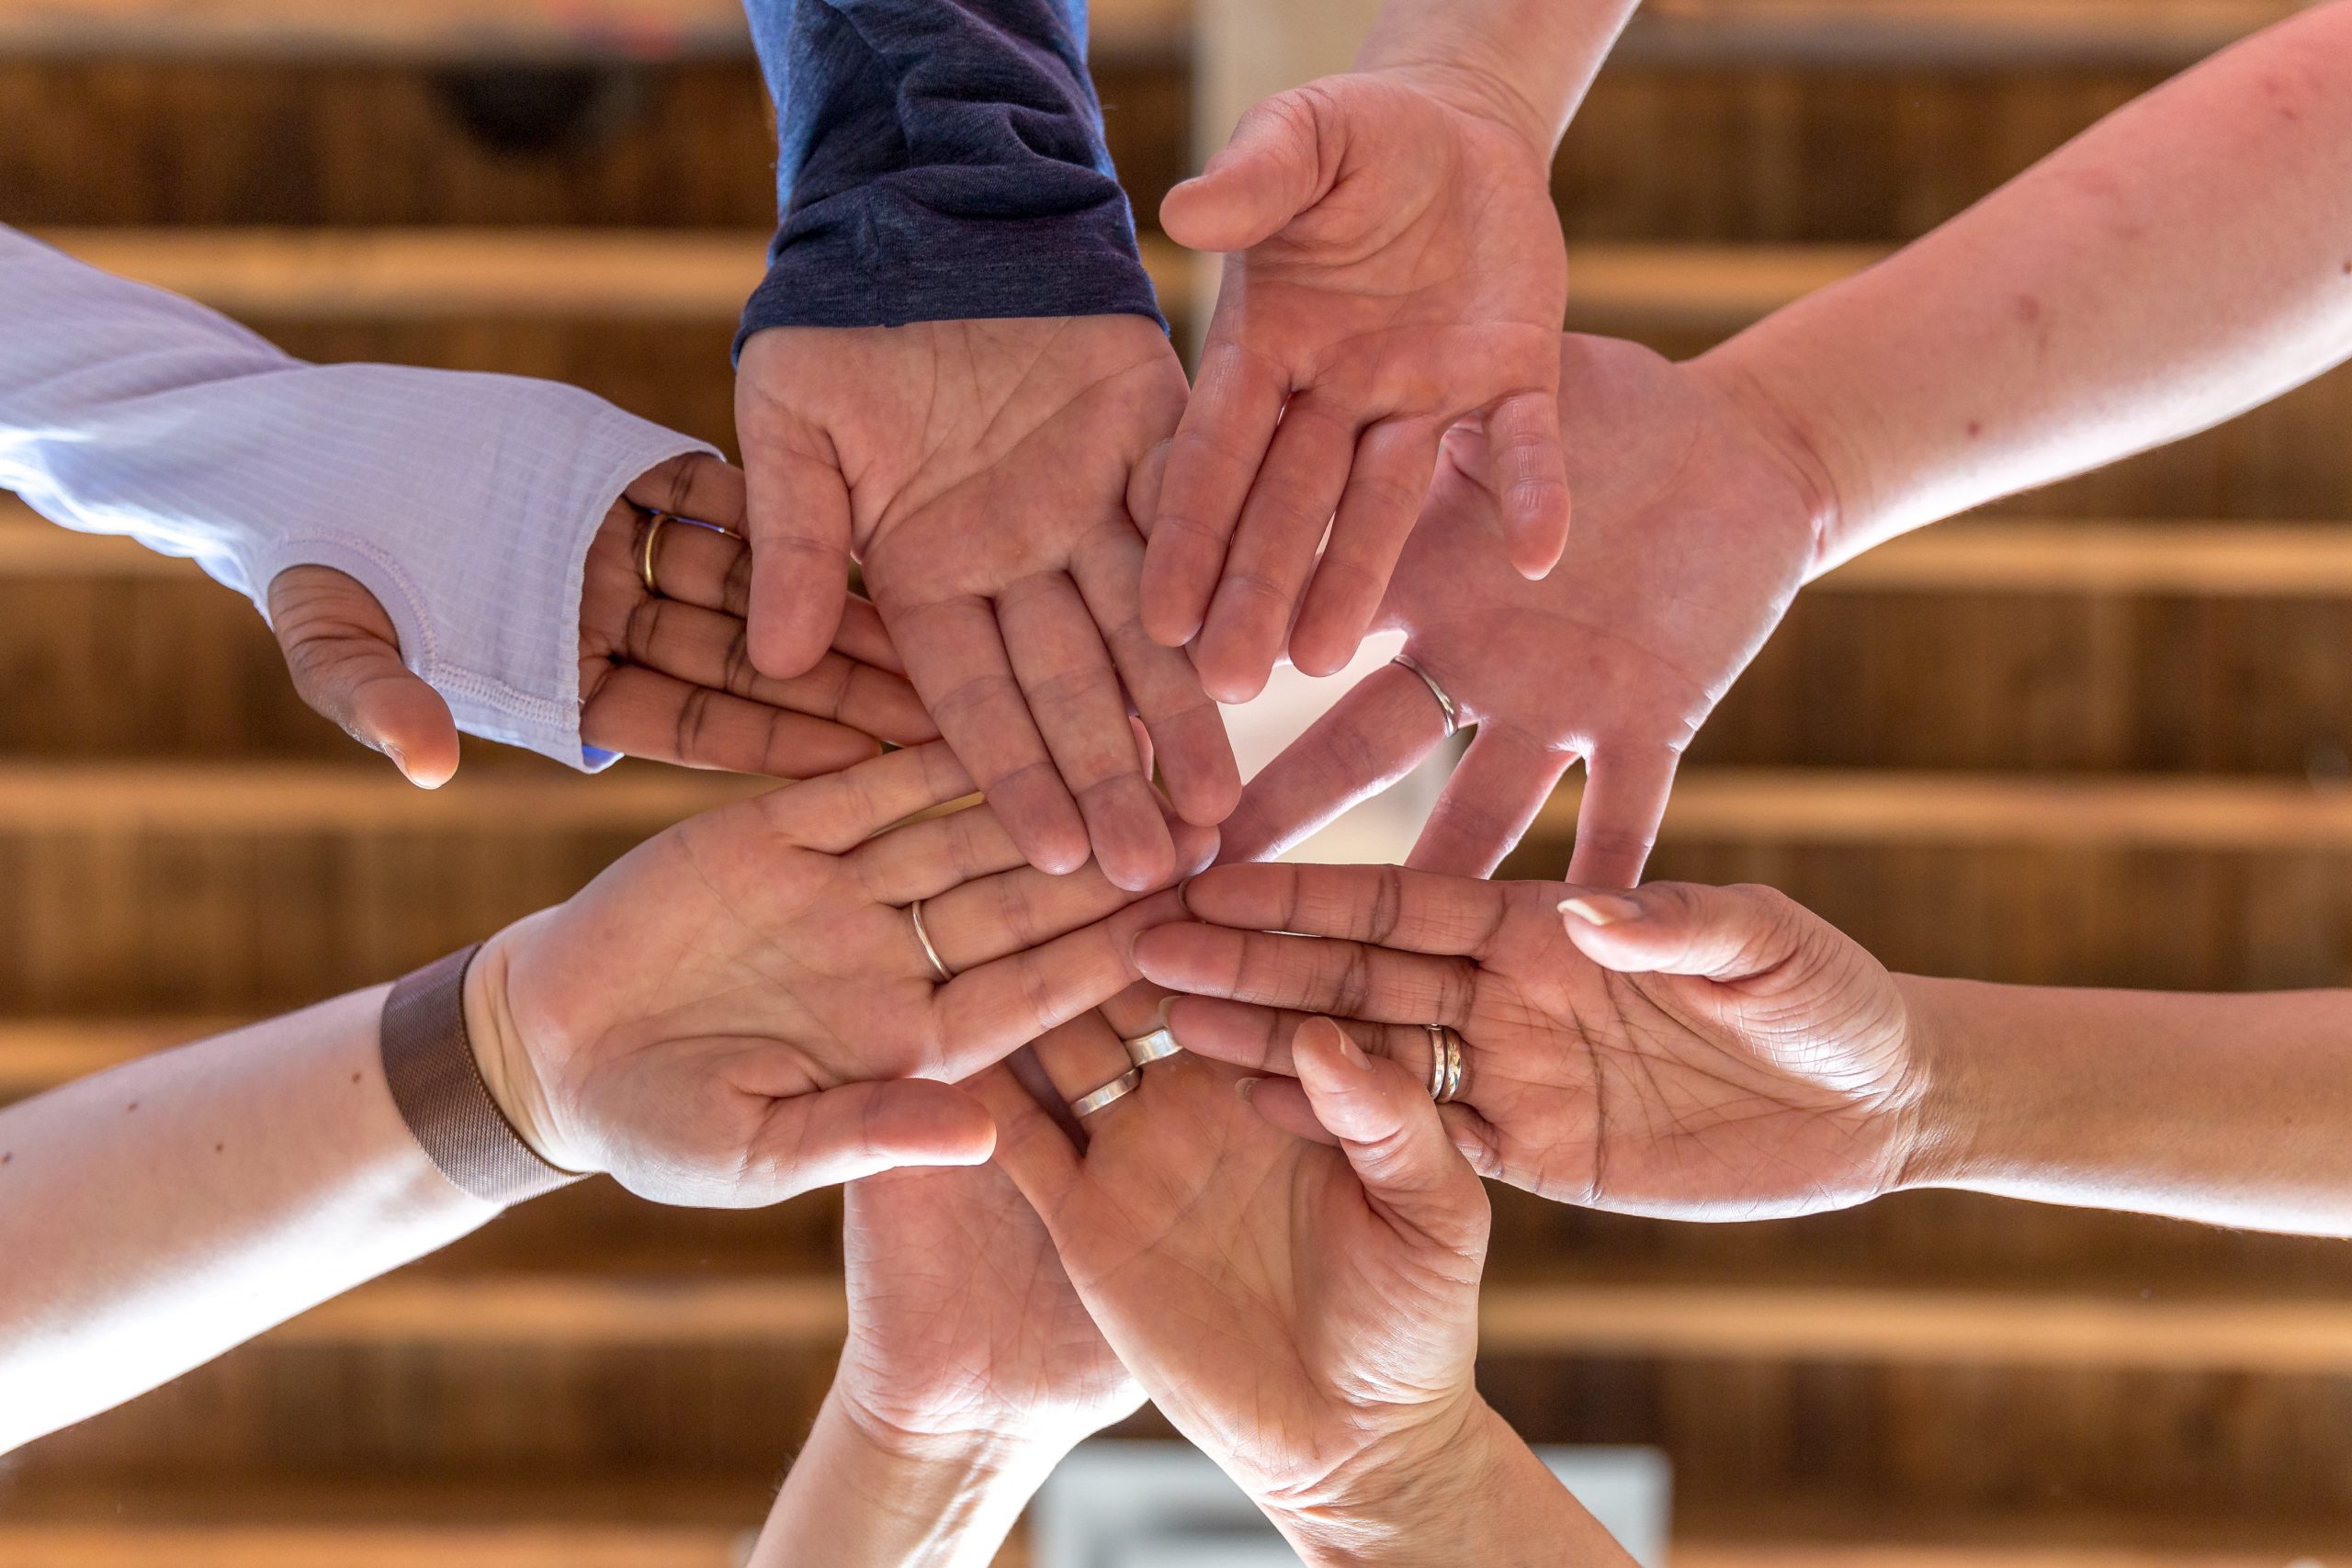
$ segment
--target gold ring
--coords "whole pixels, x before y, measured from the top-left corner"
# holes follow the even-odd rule
[[[1424,1026],[1430,1036],[1432,1048],[1432,1061],[1428,1091],[1433,1102],[1440,1105],[1455,1103],[1464,1085],[1462,1036],[1450,1026],[1432,1023]]]
[[[1122,1043],[1134,1065],[1138,1068],[1181,1053],[1182,1049],[1169,1027],[1162,1024],[1141,1035],[1123,1038]]]
[[[922,912],[922,900],[917,898],[909,907],[913,931],[922,951],[941,984],[951,982],[955,976],[939,953],[927,930]]]
[[[1429,671],[1408,655],[1399,654],[1391,661],[1418,676],[1427,687],[1439,705],[1442,718],[1444,738],[1451,739],[1459,730],[1459,710],[1455,702]]]
[[[1140,1085],[1144,1075],[1140,1066],[1132,1066],[1117,1077],[1083,1095],[1070,1103],[1069,1109],[1073,1115],[1082,1119],[1133,1093]]]
[[[640,578],[648,592],[654,597],[662,597],[656,572],[656,552],[661,530],[673,516],[668,511],[655,510],[642,524],[639,546],[639,562]]]

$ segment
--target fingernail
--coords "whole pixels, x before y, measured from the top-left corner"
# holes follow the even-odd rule
[[[1372,1064],[1368,1056],[1347,1034],[1344,1030],[1340,1030],[1339,1048],[1343,1058],[1352,1066],[1360,1071],[1369,1073],[1372,1069]]]
[[[1161,998],[1155,1012],[1152,1028],[1162,1029],[1169,1027],[1170,1014],[1176,997],[1170,995]]]
[[[1255,1089],[1263,1079],[1254,1077],[1245,1077],[1235,1081],[1234,1091],[1239,1099],[1246,1103],[1251,1102]]]
[[[403,751],[399,746],[388,741],[383,743],[382,750],[384,753],[405,777],[411,777],[410,769]]]
[[[1562,914],[1572,915],[1595,927],[1602,928],[1642,919],[1644,912],[1641,906],[1630,898],[1610,894],[1583,894],[1565,899],[1557,907]]]

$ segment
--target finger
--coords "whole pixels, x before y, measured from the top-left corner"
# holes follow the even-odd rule
[[[746,532],[752,560],[746,608],[752,659],[763,672],[783,679],[808,670],[831,645],[841,619],[847,591],[852,521],[848,490],[825,442],[820,457],[814,434],[797,434],[748,450]]]
[[[902,677],[907,672],[876,608],[865,599],[852,594],[846,599],[842,622],[837,629],[833,646],[835,650],[865,664]]]
[[[947,889],[925,903],[925,926],[945,965],[955,975],[1032,948],[1113,915],[1134,901],[1135,894],[1110,882],[1098,864],[1091,863],[1074,874],[1057,876],[1025,866]]]
[[[1356,419],[1308,392],[1291,397],[1243,508],[1195,652],[1204,688],[1226,704],[1248,701],[1260,693],[1284,647],[1316,557],[1345,486],[1356,442]]]
[[[1164,786],[1179,815],[1190,822],[1213,826],[1229,816],[1241,795],[1238,770],[1220,713],[1207,695],[1189,656],[1181,649],[1161,647],[1145,632],[1140,614],[1144,547],[1130,529],[1114,527],[1099,530],[1077,553],[1071,574],[1105,641],[1123,684],[1158,754]],[[1153,759],[1148,753],[1142,760],[1148,774]]]
[[[1289,642],[1293,664],[1310,676],[1326,676],[1342,669],[1353,657],[1377,613],[1406,542],[1423,507],[1434,472],[1442,426],[1433,420],[1385,421],[1372,426],[1359,440],[1325,551],[1316,567]]]
[[[268,592],[271,626],[301,701],[362,743],[388,756],[413,784],[435,789],[452,776],[459,762],[458,733],[447,702],[401,660],[396,629],[375,597],[353,577],[331,568],[305,565],[288,568],[270,581]]]
[[[1389,866],[1258,863],[1221,865],[1189,881],[1182,891],[1192,919],[1225,927],[1340,938],[1421,953],[1475,957],[1484,952],[1510,909],[1508,889],[1492,882]]]
[[[1008,1069],[999,1066],[971,1079],[970,1090],[994,1119],[997,1134],[993,1161],[1011,1178],[1025,1201],[1050,1221],[1082,1176],[1078,1150],[1055,1119],[1041,1107]]]
[[[710,526],[664,526],[656,542],[655,574],[662,598],[726,614],[740,621],[748,615],[752,566],[752,551],[745,540]],[[894,674],[904,675],[904,667],[877,612],[866,599],[848,594],[832,643],[833,651]]]
[[[1385,665],[1359,682],[1251,780],[1233,814],[1220,827],[1227,863],[1271,859],[1296,844],[1358,803],[1385,790],[1410,773],[1444,737],[1443,722],[1423,681],[1400,666]]]
[[[852,869],[858,874],[862,890],[877,902],[903,906],[919,899],[929,899],[966,883],[1025,865],[1026,860],[993,809],[983,805],[908,823],[871,839],[849,852]]]
[[[1680,756],[1672,749],[1628,747],[1596,753],[1588,762],[1588,780],[1578,808],[1576,842],[1567,879],[1594,887],[1623,888],[1635,886],[1657,840],[1668,805]]]
[[[1293,1049],[1301,1085],[1319,1123],[1335,1134],[1368,1195],[1395,1223],[1432,1245],[1474,1261],[1483,1257],[1487,1233],[1487,1204],[1476,1176],[1450,1138],[1438,1109],[1403,1066],[1367,1055],[1327,1018],[1304,1024]]]
[[[1563,553],[1570,525],[1570,500],[1555,386],[1503,399],[1486,418],[1492,480],[1512,562],[1523,577],[1538,581],[1549,573]]]
[[[988,1109],[973,1096],[949,1085],[920,1079],[855,1084],[775,1101],[748,1152],[752,1168],[765,1171],[783,1198],[904,1166],[969,1166],[988,1161],[996,1145],[996,1124]]]
[[[1143,622],[1152,639],[1169,648],[1182,647],[1199,633],[1222,571],[1238,517],[1282,416],[1290,381],[1284,370],[1228,336],[1227,306],[1221,305],[1212,322],[1194,386],[1169,450],[1157,508],[1148,520],[1148,543],[1142,581]]]
[[[1770,973],[1788,964],[1808,942],[1827,938],[1835,929],[1776,890],[1757,886],[1717,887],[1693,884],[1656,883],[1618,893],[1570,886],[1559,908],[1572,943],[1600,966],[1621,973],[1653,973],[1694,976],[1719,982],[1737,981]]]
[[[745,622],[728,615],[665,598],[646,597],[630,612],[623,643],[628,661],[672,675],[695,685],[723,691],[764,705],[829,719],[903,746],[936,739],[935,728],[911,685],[901,677],[829,651],[806,674],[780,680],[762,674],[750,660]]]
[[[736,696],[649,669],[617,665],[584,697],[581,728],[582,741],[600,749],[652,761],[786,779],[815,778],[874,758],[881,748],[872,736],[861,730]]]
[[[1549,799],[1561,776],[1576,759],[1573,752],[1538,748],[1515,734],[1483,726],[1443,788],[1407,862],[1412,867],[1466,876],[1488,876],[1516,845]]]
[[[1134,742],[1125,697],[1099,629],[1074,581],[1058,570],[1022,579],[999,594],[996,612],[1013,671],[1063,782],[1075,798],[1097,862],[1114,884],[1136,891],[1161,886],[1173,874],[1174,854],[1166,826]]]
[[[898,610],[893,621],[910,677],[946,740],[952,745],[1032,863],[1051,872],[1073,871],[1090,857],[1087,824],[1067,789],[1031,714],[989,604],[975,596],[962,596]]]
[[[1134,943],[1134,961],[1144,977],[1175,991],[1380,1022],[1462,1026],[1468,1018],[1476,983],[1476,965],[1466,959],[1442,958],[1329,939],[1306,938],[1177,921],[1147,931]]]
[[[1289,1077],[1244,1077],[1237,1082],[1237,1090],[1260,1116],[1273,1126],[1294,1137],[1328,1146],[1339,1146],[1340,1139],[1321,1124],[1302,1086]]]
[[[1160,213],[1163,229],[1177,243],[1203,252],[1243,251],[1267,239],[1327,194],[1338,172],[1335,158],[1327,172],[1315,96],[1285,92],[1258,103],[1242,116],[1227,145],[1211,157],[1201,175],[1174,186],[1163,199]]]
[[[776,829],[804,846],[825,852],[843,853],[881,830],[922,812],[972,795],[976,785],[946,743],[934,742],[900,750],[759,797]]]
[[[1295,1077],[1291,1047],[1299,1027],[1319,1014],[1194,996],[1179,996],[1169,1007],[1169,1026],[1186,1051],[1256,1072]],[[1385,1024],[1347,1018],[1339,1023],[1364,1051],[1402,1063],[1426,1084],[1432,1063],[1433,1048],[1427,1028],[1409,1024]]]
[[[1038,1066],[1064,1106],[1121,1077],[1134,1066],[1119,1035],[1099,1010],[1090,1011],[1040,1038],[1032,1047]],[[1120,1109],[1116,1103],[1077,1121],[1080,1129],[1089,1132]]]
[[[741,537],[747,522],[747,494],[744,472],[715,456],[691,452],[659,464],[628,487],[624,496],[642,510],[666,512],[674,517],[709,525],[704,533],[724,528]]]
[[[1114,997],[1139,977],[1133,958],[1137,932],[1182,915],[1173,891],[1130,905],[1107,919],[1021,953],[974,968],[934,991],[938,1037],[946,1042],[952,1066],[961,1063],[961,1072],[971,1072]]]

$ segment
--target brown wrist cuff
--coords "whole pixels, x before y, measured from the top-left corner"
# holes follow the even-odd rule
[[[491,1202],[510,1206],[583,1179],[548,1163],[521,1137],[498,1105],[482,1078],[466,1028],[464,977],[481,944],[476,943],[396,981],[384,1003],[379,1037],[383,1068],[394,1102],[410,1130],[436,1168],[458,1189]]]

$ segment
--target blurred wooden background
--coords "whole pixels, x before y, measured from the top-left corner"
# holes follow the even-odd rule
[[[1890,549],[1811,592],[1695,749],[1656,874],[1778,883],[1901,966],[1992,978],[2222,987],[2352,984],[2352,380],[2340,374],[2207,436]],[[1938,1194],[1802,1223],[1684,1228],[1582,1214],[1500,1193],[1487,1386],[1532,1440],[1657,1443],[1677,1468],[1679,1564],[1871,1568],[2215,1568],[2352,1551],[2352,1262],[2342,1248]],[[773,207],[768,109],[731,0],[0,0],[0,213],[112,268],[193,292],[312,357],[390,359],[573,378],[648,416],[729,441],[729,336]],[[0,1564],[712,1568],[729,1562],[828,1382],[840,1311],[831,1197],[749,1216],[661,1213],[599,1183],[542,1201],[139,1403],[0,1461]],[[113,541],[65,537],[0,502],[0,1093],[14,1094],[232,1019],[382,978],[570,890],[630,842],[725,786],[647,767],[592,782],[482,749],[444,795],[415,795],[296,703],[251,608],[184,568]],[[1688,352],[1939,221],[2170,71],[2294,7],[2278,0],[1653,0],[1572,131],[1557,168],[1578,322]],[[1148,231],[1159,195],[1194,161],[1195,66],[1253,46],[1243,28],[1310,13],[1170,0],[1096,0],[1094,52],[1114,152]],[[1566,799],[1511,869],[1556,874],[1574,808]],[[1147,234],[1179,331],[1193,307],[1185,258]]]

